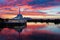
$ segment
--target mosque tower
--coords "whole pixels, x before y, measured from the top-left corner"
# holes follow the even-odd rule
[[[17,16],[12,19],[22,19],[23,17],[20,11],[20,7],[18,11],[19,11],[19,12]]]

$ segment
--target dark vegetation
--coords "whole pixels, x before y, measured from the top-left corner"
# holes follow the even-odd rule
[[[60,19],[53,19],[55,20],[51,19],[30,19],[32,20],[27,20],[27,22],[39,22],[44,23],[44,22],[48,23],[51,22],[56,24],[60,24]]]

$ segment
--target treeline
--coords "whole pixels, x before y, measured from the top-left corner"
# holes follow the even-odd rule
[[[44,22],[48,23],[51,22],[56,24],[60,24],[60,19],[24,19],[28,21],[26,22],[39,22],[43,23]],[[0,24],[2,22],[6,22],[10,20],[8,19],[1,19],[0,17]]]
[[[39,22],[43,23],[44,22],[48,23],[51,22],[56,24],[60,24],[60,19],[30,19],[32,20],[27,20],[27,22]]]

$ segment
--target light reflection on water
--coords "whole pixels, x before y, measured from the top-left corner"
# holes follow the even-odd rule
[[[48,24],[47,23],[32,23],[32,25],[37,25],[37,28],[34,29],[28,29],[28,30],[47,30],[47,31],[50,31],[54,33],[59,33],[60,34],[60,24],[58,24],[57,25],[53,23],[48,23]],[[41,24],[43,25],[46,24],[46,27],[44,27],[42,26],[42,29],[41,26],[38,27],[39,24],[41,25]],[[32,27],[34,27],[32,26]],[[29,23],[28,23],[29,24]],[[31,23],[30,24],[31,24]]]
[[[36,25],[31,27],[37,27],[34,29],[30,29],[31,25],[31,23],[26,24],[28,25],[28,28],[24,29],[21,33],[19,38],[19,33],[17,31],[16,33],[14,29],[10,30],[6,28],[4,32],[4,29],[2,32],[6,35],[1,34],[3,35],[0,35],[0,40],[19,40],[21,38],[24,40],[34,40],[32,39],[36,40],[34,39],[38,40],[42,39],[40,40],[58,40],[59,39],[60,40],[60,35],[58,36],[57,34],[57,36],[53,34],[48,34],[44,35],[46,34],[41,34],[39,33],[40,31],[36,34],[35,33],[37,32],[30,32],[30,31],[35,30],[39,31],[37,30],[45,30],[50,31],[56,33],[60,33],[60,27],[59,29],[60,25],[59,23],[59,25],[55,25],[54,23],[45,24],[47,23],[32,23],[32,25]],[[43,27],[44,24],[45,27]],[[41,27],[42,24],[42,29]],[[26,30],[25,32],[23,31]],[[38,26],[39,24],[39,28]],[[29,26],[30,26],[30,27],[29,28]]]
[[[58,28],[58,25],[46,25],[48,26],[40,29],[38,30],[47,30],[53,32],[60,33],[60,28]]]
[[[32,23],[34,22],[30,23],[32,22],[26,24],[28,25],[27,28],[23,29],[22,33],[27,32],[33,31],[37,31],[41,30],[39,31],[44,30],[55,33],[59,33],[60,35],[60,24],[55,25],[54,23],[47,23],[49,24],[45,23],[41,23],[37,22],[39,23]],[[5,32],[11,33],[10,32],[13,33],[13,34],[16,33],[18,34],[18,32],[13,30],[13,32],[12,31],[12,30],[5,29],[5,31],[3,28],[2,33],[7,33]],[[11,31],[9,32],[7,31]]]

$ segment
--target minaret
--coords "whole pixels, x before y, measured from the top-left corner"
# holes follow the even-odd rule
[[[12,19],[22,19],[24,17],[20,14],[20,12],[21,14],[20,9],[19,7],[18,12],[19,12],[17,16],[14,18]]]

